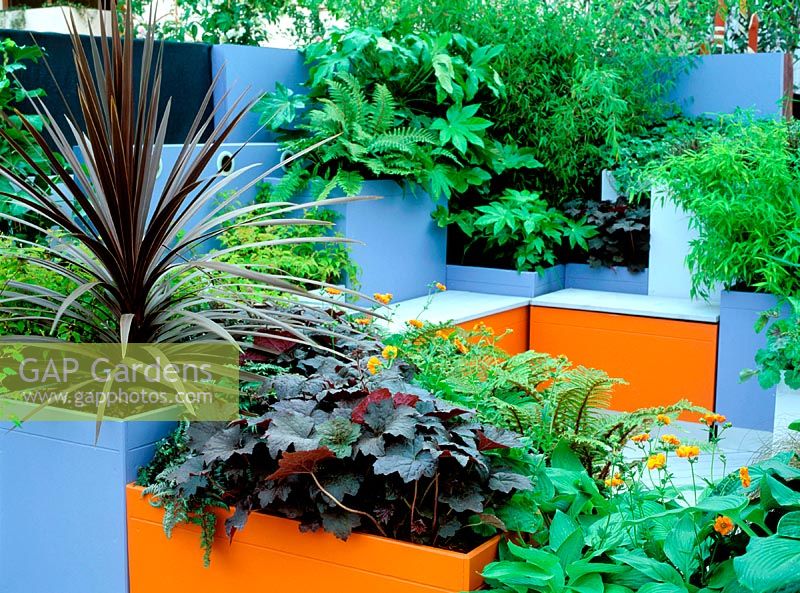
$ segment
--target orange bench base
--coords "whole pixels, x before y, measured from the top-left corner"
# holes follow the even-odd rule
[[[525,306],[490,315],[459,324],[462,329],[469,331],[477,324],[481,323],[493,330],[496,335],[501,335],[510,329],[511,333],[503,338],[497,345],[510,355],[515,355],[527,351],[529,347],[529,315],[530,307]]]
[[[639,408],[669,405],[683,399],[712,410],[714,409],[718,324],[533,306],[530,315],[530,349],[555,355],[564,354],[576,364],[604,370],[611,376],[625,379],[629,384],[616,386],[611,404],[612,410],[631,411]]]

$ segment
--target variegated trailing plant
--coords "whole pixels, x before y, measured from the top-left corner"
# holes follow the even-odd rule
[[[169,101],[159,114],[162,55],[150,32],[145,36],[140,71],[135,70],[131,10],[120,16],[123,31],[101,25],[100,38],[92,38],[88,53],[83,47],[74,22],[69,22],[77,72],[80,114],[67,113],[67,125],[59,124],[41,100],[32,96],[32,103],[44,123],[42,132],[24,118],[21,122],[64,185],[59,185],[12,135],[0,128],[0,134],[34,171],[48,180],[45,188],[1,164],[0,173],[17,188],[17,193],[3,192],[3,197],[40,216],[46,222],[40,226],[6,213],[5,218],[32,228],[49,239],[45,257],[30,257],[30,262],[72,281],[72,292],[57,292],[50,287],[9,281],[0,301],[1,311],[11,319],[35,320],[54,332],[61,324],[77,321],[89,327],[96,342],[144,343],[182,342],[211,337],[241,345],[273,328],[283,339],[306,341],[296,315],[281,305],[293,297],[302,296],[325,302],[325,298],[303,288],[324,285],[271,270],[261,271],[218,261],[220,255],[255,247],[251,244],[232,246],[209,255],[195,256],[196,248],[238,225],[257,227],[330,223],[290,216],[304,207],[287,203],[240,204],[240,195],[279,166],[231,192],[219,203],[219,193],[232,188],[246,168],[228,175],[203,173],[211,159],[250,107],[240,95],[223,114],[216,105],[207,113],[216,81],[212,84],[192,125],[161,190],[154,191],[171,107]],[[336,237],[296,237],[266,243],[344,241]],[[257,287],[258,302],[245,301],[243,286]],[[75,176],[70,175],[56,152],[60,152]]]

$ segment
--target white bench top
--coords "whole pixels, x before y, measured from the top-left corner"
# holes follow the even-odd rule
[[[415,298],[381,308],[378,312],[390,318],[388,323],[381,320],[376,321],[392,331],[402,330],[406,325],[406,321],[413,319],[438,323],[451,321],[458,324],[521,307],[526,307],[531,303],[528,297],[507,296],[449,290],[435,293],[429,296]]]
[[[685,299],[578,289],[565,289],[533,298],[531,304],[535,306],[589,311],[710,323],[717,323],[719,319],[719,306],[702,301],[696,301]]]

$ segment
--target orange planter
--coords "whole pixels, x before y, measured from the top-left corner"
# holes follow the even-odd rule
[[[218,515],[217,535],[209,568],[203,568],[198,527],[182,525],[176,528],[169,540],[162,531],[162,510],[151,506],[139,487],[128,485],[127,504],[130,593],[171,593],[175,591],[189,591],[193,593],[212,593],[259,590],[287,593],[454,593],[476,589],[482,585],[481,573],[486,564],[495,559],[499,538],[495,538],[466,554],[411,544],[371,535],[353,534],[345,543],[324,532],[300,533],[296,521],[260,514],[252,514],[243,530],[237,533],[230,544],[224,532],[225,512]]]
[[[529,339],[529,307],[525,306],[478,318],[459,324],[462,329],[471,330],[477,323],[482,323],[493,330],[498,335],[503,334],[508,328],[513,332],[503,338],[498,344],[507,354],[514,355],[527,351]]]
[[[630,411],[643,407],[670,405],[683,398],[713,411],[715,394],[717,335],[717,324],[534,306],[531,311],[531,349],[556,355],[564,354],[577,364],[605,370],[610,376],[624,378],[629,384],[615,387],[611,403],[612,410]],[[690,414],[684,419],[694,419]]]

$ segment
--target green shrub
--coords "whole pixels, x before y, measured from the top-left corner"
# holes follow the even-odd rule
[[[800,296],[789,297],[787,305],[790,309],[788,315],[782,315],[784,308],[783,304],[760,315],[755,327],[756,332],[765,332],[767,342],[765,347],[758,350],[755,359],[758,369],[742,371],[742,378],[746,379],[752,376],[757,376],[759,384],[765,388],[771,388],[778,384],[783,378],[790,389],[800,389]]]
[[[800,225],[800,164],[798,126],[780,121],[754,121],[743,116],[728,119],[719,129],[702,136],[696,145],[670,156],[653,168],[653,179],[667,188],[670,198],[690,214],[690,224],[698,233],[698,238],[692,241],[687,261],[692,272],[692,293],[706,296],[718,282],[726,288],[750,288],[782,296],[793,295],[800,291],[800,276],[796,273],[800,260],[800,242],[795,231]]]

